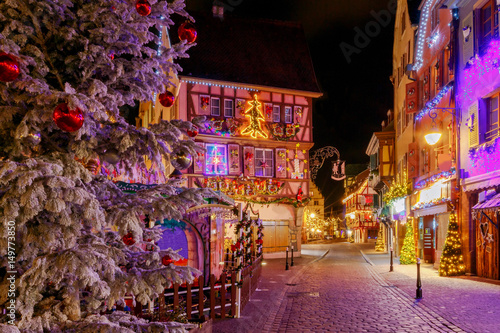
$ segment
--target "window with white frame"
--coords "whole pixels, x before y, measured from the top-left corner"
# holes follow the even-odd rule
[[[220,99],[217,97],[211,97],[211,115],[214,116],[220,116]]]
[[[273,177],[274,164],[273,161],[273,149],[267,149],[255,148],[255,175],[258,177]]]
[[[230,99],[225,99],[224,102],[224,117],[234,117],[234,100]]]
[[[205,170],[204,175],[228,175],[227,145],[213,144],[206,144],[206,157]]]
[[[285,106],[285,123],[292,123],[293,119],[292,107],[290,106]]]
[[[273,115],[273,122],[279,122],[281,121],[280,112],[280,106],[278,105],[273,105],[273,112],[272,117]]]
[[[486,100],[486,109],[487,113],[486,122],[486,126],[485,141],[489,141],[497,137],[499,133],[499,99],[500,95],[496,94]]]

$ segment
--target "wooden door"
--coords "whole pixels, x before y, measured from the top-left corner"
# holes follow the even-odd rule
[[[424,261],[430,263],[434,263],[435,245],[435,239],[434,222],[434,217],[429,216],[424,218],[423,242]]]
[[[263,234],[264,234],[263,241],[263,253],[280,252],[284,252],[289,245],[289,232],[288,221],[263,221],[263,227],[264,225]]]
[[[476,267],[478,276],[494,279],[500,279],[499,256],[499,240],[498,223],[497,214],[494,212],[488,213],[481,211],[478,215],[478,219],[476,225]]]

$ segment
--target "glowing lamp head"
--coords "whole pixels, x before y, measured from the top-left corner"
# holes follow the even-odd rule
[[[425,139],[428,144],[431,145],[431,146],[436,144],[440,139],[441,135],[442,134],[435,130],[431,130],[433,131],[429,133],[424,136]]]
[[[311,213],[310,216],[311,218],[315,218],[315,213]]]

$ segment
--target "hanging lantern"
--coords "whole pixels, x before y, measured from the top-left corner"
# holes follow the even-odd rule
[[[9,82],[13,81],[18,78],[20,72],[18,63],[17,58],[12,55],[5,53],[0,53],[0,81],[5,82]]]
[[[181,152],[178,153],[173,155],[170,162],[172,166],[176,169],[181,170],[187,169],[192,163],[192,159],[191,155],[181,151]]]
[[[174,104],[175,100],[175,96],[169,91],[167,91],[159,95],[159,100],[161,105],[165,107],[170,107]]]
[[[55,109],[53,115],[53,120],[60,129],[69,132],[73,132],[78,130],[82,127],[84,120],[84,115],[82,111],[78,108],[74,109],[69,109],[67,103],[60,103]]]
[[[129,246],[134,244],[135,242],[134,238],[133,237],[132,233],[128,233],[122,237],[122,239],[125,245]]]
[[[194,43],[197,37],[197,32],[196,28],[191,22],[187,21],[186,20],[178,29],[178,35],[180,40],[182,41],[186,40],[188,44]]]
[[[167,266],[174,262],[169,255],[164,255],[166,256],[162,257],[162,264],[166,266]]]
[[[138,0],[136,3],[136,9],[138,13],[142,16],[148,16],[151,12],[151,7],[150,3],[146,0]]]

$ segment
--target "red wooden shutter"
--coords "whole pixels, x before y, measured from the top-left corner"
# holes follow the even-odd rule
[[[203,174],[205,161],[205,156],[206,152],[199,152],[198,154],[194,156],[194,160],[193,165],[194,170],[193,170],[195,174]],[[198,142],[197,145],[203,148],[204,148],[204,143]]]
[[[408,150],[408,177],[409,179],[418,177],[419,161],[419,155],[418,144],[415,142],[411,142],[413,143],[409,143]]]
[[[425,104],[430,98],[430,90],[431,82],[430,67],[424,71],[424,77],[423,81],[424,85],[424,90],[423,103]]]
[[[255,166],[254,162],[255,160],[254,151],[254,147],[244,147],[243,151],[244,167],[244,176],[254,176],[255,174]]]
[[[240,152],[240,146],[236,144],[231,144],[229,145],[228,146],[228,151],[229,171],[229,175],[240,175],[241,173],[241,168],[240,163],[241,165]]]
[[[418,111],[418,81],[414,81],[412,82],[407,84],[406,87],[406,114],[410,114],[414,113]]]

